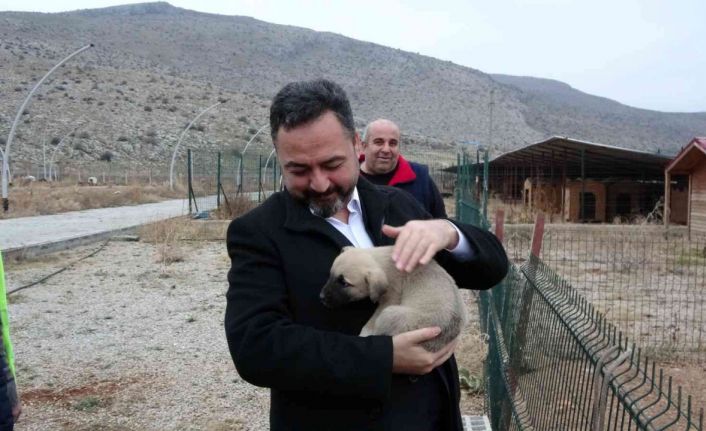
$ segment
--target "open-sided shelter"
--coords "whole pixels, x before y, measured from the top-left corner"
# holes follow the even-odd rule
[[[629,219],[638,215],[644,216],[654,210],[663,194],[664,168],[671,158],[667,155],[623,148],[563,137],[555,137],[498,156],[490,162],[490,191],[505,201],[520,202],[534,210],[540,210],[550,214],[560,215],[563,220],[573,222],[612,222],[617,217]]]

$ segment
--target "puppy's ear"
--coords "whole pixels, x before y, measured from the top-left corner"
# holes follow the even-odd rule
[[[341,254],[346,251],[350,249],[352,249],[355,247],[351,246],[344,246],[341,251]]]
[[[365,277],[366,282],[368,286],[370,299],[374,302],[378,302],[379,298],[387,291],[388,285],[388,280],[384,271],[376,266],[369,269]]]

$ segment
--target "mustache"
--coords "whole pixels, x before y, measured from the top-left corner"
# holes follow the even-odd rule
[[[343,191],[340,187],[332,186],[323,192],[318,192],[308,189],[304,193],[305,197],[309,199],[317,199],[330,196],[337,193],[343,196]]]

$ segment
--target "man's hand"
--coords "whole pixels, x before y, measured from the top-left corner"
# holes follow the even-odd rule
[[[434,338],[440,334],[440,328],[436,327],[424,328],[403,333],[393,336],[393,373],[399,374],[422,375],[429,373],[435,368],[444,363],[453,353],[458,342],[458,337],[438,351],[433,353],[426,350],[420,343]]]
[[[428,264],[437,252],[443,249],[454,249],[459,241],[458,233],[448,221],[441,219],[433,220],[411,220],[401,227],[394,227],[387,225],[383,225],[382,230],[383,234],[396,240],[392,256],[398,270],[409,272],[413,271],[419,264],[424,265]]]
[[[16,405],[12,406],[12,410],[13,420],[15,422],[17,422],[22,412],[22,406],[20,402],[18,401]]]

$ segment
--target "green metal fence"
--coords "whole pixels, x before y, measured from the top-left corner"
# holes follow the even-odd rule
[[[487,366],[488,387],[487,400],[492,426],[498,430],[514,429],[521,430],[660,430],[664,429],[703,430],[703,410],[693,405],[691,397],[683,393],[663,371],[573,288],[539,259],[533,256],[520,267],[515,266],[506,280],[494,289],[481,295],[482,326],[489,336],[491,346]]]
[[[675,360],[706,364],[706,240],[694,236],[690,238],[686,229],[672,229],[667,233],[662,226],[622,225],[570,225],[559,224],[547,226],[544,235],[540,258],[586,298],[624,333],[656,359]],[[508,225],[505,231],[504,244],[508,253],[516,263],[523,263],[530,254],[531,225],[514,226]]]
[[[661,430],[666,429],[703,430],[703,409],[692,406],[692,401],[639,347],[632,343],[599,311],[564,279],[538,257],[536,252],[518,266],[513,264],[506,279],[490,291],[481,292],[479,302],[482,327],[489,340],[489,351],[486,363],[486,397],[488,412],[494,430]],[[484,227],[490,226],[485,213],[487,177],[480,172],[487,172],[477,155],[475,162],[464,156],[459,159],[457,202],[457,219]]]
[[[468,223],[488,229],[490,225],[487,220],[488,185],[488,153],[485,151],[477,150],[475,158],[467,153],[459,154],[457,158],[458,166],[456,194],[456,218],[467,223]]]
[[[187,149],[187,174],[188,192],[190,213],[214,210],[224,205],[230,205],[230,201],[240,198],[257,202],[261,202],[274,192],[281,189],[281,172],[274,150],[267,155],[255,153],[244,156],[237,151],[221,152],[197,152]]]

